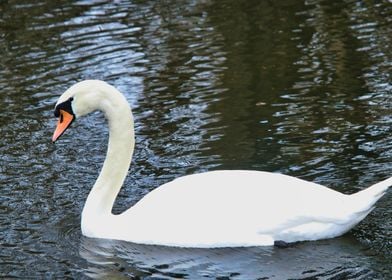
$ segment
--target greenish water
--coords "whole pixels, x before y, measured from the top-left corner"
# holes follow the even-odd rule
[[[392,53],[392,4],[387,1],[207,1],[0,1],[0,120],[1,134],[0,157],[0,278],[66,278],[229,279],[391,279],[392,206],[390,193],[380,200],[375,210],[359,225],[342,238],[297,244],[287,249],[263,248],[198,250],[168,248],[85,238],[80,233],[80,215],[84,202],[104,160],[107,138],[106,123],[99,113],[78,122],[55,146],[50,142],[54,126],[53,107],[59,95],[76,81],[93,78],[105,80],[119,88],[126,96],[134,111],[137,145],[129,175],[116,203],[115,213],[126,209],[154,188],[181,175],[217,169],[248,169],[280,172],[316,182],[346,193],[355,192],[392,175],[392,82],[391,75]]]

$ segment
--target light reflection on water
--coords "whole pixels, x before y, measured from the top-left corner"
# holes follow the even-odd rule
[[[298,244],[288,248],[280,249],[269,247],[207,249],[188,249],[141,245],[124,242],[101,240],[82,238],[79,255],[89,263],[86,272],[90,277],[98,279],[128,277],[164,276],[179,279],[189,278],[194,279],[218,277],[222,279],[232,278],[251,279],[291,279],[295,278],[316,279],[320,276],[334,277],[338,279],[351,279],[372,277],[372,266],[374,265],[364,253],[366,249],[358,242],[347,237],[318,242],[317,251],[311,243]],[[356,255],[355,261],[351,260],[353,255]]]
[[[391,104],[390,53],[392,5],[381,1],[371,4],[359,1],[324,2],[316,0],[279,3],[264,1],[174,1],[162,2],[94,1],[32,1],[0,2],[0,47],[3,51],[0,61],[0,122],[2,137],[0,175],[2,186],[0,201],[0,276],[60,277],[141,276],[176,278],[224,277],[236,279],[334,278],[332,277],[387,279],[391,277],[391,211],[390,194],[378,203],[376,210],[346,237],[335,240],[299,244],[287,249],[263,248],[204,250],[175,249],[82,238],[79,230],[80,214],[84,201],[104,159],[107,137],[106,123],[100,114],[94,114],[75,124],[55,147],[49,142],[54,125],[52,109],[59,94],[76,81],[89,78],[106,80],[124,92],[134,111],[137,145],[129,176],[113,211],[121,212],[154,188],[181,175],[215,169],[251,169],[283,172],[326,185],[350,194],[390,175],[391,167]]]

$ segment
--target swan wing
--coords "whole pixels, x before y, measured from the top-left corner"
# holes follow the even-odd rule
[[[170,243],[169,239],[181,243],[200,242],[209,243],[236,241],[243,244],[244,240],[255,243],[255,239],[263,239],[257,243],[271,242],[272,237],[288,229],[311,223],[327,223],[334,222],[338,223],[346,219],[346,213],[342,210],[345,206],[345,195],[320,185],[285,175],[273,173],[256,171],[215,171],[181,177],[163,185],[148,194],[130,209],[122,214],[125,223],[132,224],[132,236],[136,239],[142,239],[143,244],[148,241],[158,243],[161,238],[163,243]]]

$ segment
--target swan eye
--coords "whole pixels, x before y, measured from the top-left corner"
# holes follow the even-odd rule
[[[64,117],[63,115],[62,117],[61,110],[62,110],[71,114],[74,115],[72,108],[72,102],[74,99],[75,98],[71,97],[69,99],[64,102],[61,103],[56,106],[55,109],[54,113],[55,117],[60,118],[60,122],[62,122],[62,120]]]

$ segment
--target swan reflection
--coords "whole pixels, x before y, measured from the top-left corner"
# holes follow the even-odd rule
[[[142,245],[126,242],[82,237],[80,247],[80,254],[88,263],[87,269],[83,272],[89,277],[99,279],[128,279],[134,277],[153,277],[175,279],[199,279],[203,277],[221,277],[225,279],[304,279],[315,277],[362,277],[377,278],[377,272],[368,264],[371,264],[370,257],[366,253],[366,248],[351,236],[348,235],[340,238],[322,241],[298,243],[286,248],[266,247],[204,249],[193,249],[146,245]]]

